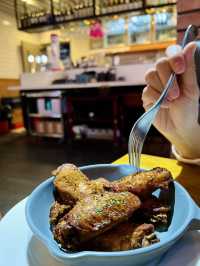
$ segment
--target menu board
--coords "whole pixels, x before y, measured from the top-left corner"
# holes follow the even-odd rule
[[[95,14],[98,15],[112,14],[120,12],[129,11],[133,11],[131,10],[142,8],[143,6],[143,1],[141,0],[96,0],[95,3]]]
[[[150,6],[156,6],[163,5],[172,4],[178,2],[175,0],[146,0],[146,3],[147,7]]]
[[[94,11],[93,0],[72,0],[74,1],[68,0],[63,0],[61,1],[53,0],[53,9],[55,22],[57,22],[57,23],[70,21],[78,19],[86,18],[94,16]]]
[[[149,6],[150,7],[158,7],[162,5],[173,5],[177,0],[42,0],[44,1],[36,0],[16,0],[16,12],[17,16],[18,28],[22,29],[26,29],[31,28],[42,26],[51,26],[71,21],[97,18],[98,16],[115,15],[120,13],[136,11],[138,12],[147,10]]]
[[[21,29],[34,27],[40,25],[42,25],[40,26],[52,24],[53,20],[52,14],[51,11],[51,6],[50,1],[46,0],[42,1],[37,0],[31,1],[18,0],[17,2],[16,0],[16,7],[18,27]]]

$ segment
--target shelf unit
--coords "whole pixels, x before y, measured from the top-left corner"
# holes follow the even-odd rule
[[[162,3],[154,5],[148,4],[148,0],[129,0],[128,2],[124,0],[116,2],[111,0],[104,1],[96,0],[79,0],[78,2],[69,0],[63,0],[59,1],[53,0],[45,0],[43,1],[35,0],[36,6],[32,5],[26,1],[20,0],[15,0],[15,6],[18,29],[28,31],[33,30],[37,28],[48,27],[53,28],[60,24],[81,20],[88,19],[94,19],[99,17],[125,13],[130,12],[140,12],[146,13],[147,9],[167,7],[167,6],[176,5],[176,0],[166,0],[166,3]],[[105,6],[102,5],[104,2]]]
[[[96,139],[109,140],[116,144],[121,143],[122,133],[122,127],[121,101],[119,95],[110,95],[110,90],[107,90],[105,96],[101,91],[91,90],[90,95],[85,95],[85,92],[76,91],[69,93],[68,91],[60,91],[61,95],[59,99],[62,102],[61,107],[61,115],[46,115],[38,113],[37,110],[32,111],[30,99],[37,102],[40,97],[45,97],[45,93],[49,96],[48,92],[42,92],[42,90],[34,93],[34,98],[30,97],[32,92],[21,92],[23,110],[25,126],[29,135],[37,137],[49,137],[72,141],[77,139]],[[53,132],[51,124],[49,132],[45,130],[50,122],[55,123],[61,123],[63,130],[63,135],[58,132]],[[76,132],[75,128],[79,128],[84,124],[86,128],[85,135],[81,130],[80,134]],[[37,93],[39,97],[35,97]]]
[[[59,134],[54,134],[56,133],[50,134],[46,134],[48,133],[42,134],[40,134],[35,132],[31,132],[32,137],[33,136],[41,137],[56,138],[60,138],[58,139],[63,138],[63,135]]]
[[[82,127],[86,126],[86,131],[83,130],[82,138],[87,139],[103,139],[112,140],[114,144],[119,144],[121,140],[122,129],[121,126],[121,110],[120,97],[106,93],[106,95],[96,94],[98,95],[88,96],[83,94],[81,95],[67,96],[68,114],[68,119],[67,132],[70,133],[69,136],[72,140],[77,138],[76,133],[74,130],[75,127]]]
[[[62,114],[66,111],[62,108],[63,106],[62,102],[63,100],[62,93],[59,91],[55,91],[51,92],[38,92],[22,93],[21,96],[23,109],[24,119],[25,125],[27,129],[29,135],[42,137],[46,137],[59,138],[64,139],[65,131],[64,133],[65,128],[64,121],[64,115]]]
[[[54,119],[52,118],[59,119],[62,117],[61,114],[57,114],[47,115],[42,115],[38,113],[29,113],[30,118],[31,117],[40,118],[50,118]]]

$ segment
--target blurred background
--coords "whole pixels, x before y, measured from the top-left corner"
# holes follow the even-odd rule
[[[141,96],[145,83],[144,75],[147,70],[152,67],[157,59],[165,55],[165,49],[170,45],[180,42],[184,31],[188,24],[200,25],[198,11],[200,7],[200,1],[168,0],[45,0],[0,0],[0,7],[0,155],[0,209],[4,212],[30,192],[37,184],[49,176],[56,166],[65,162],[70,162],[79,165],[98,163],[109,163],[127,153],[127,143],[130,130],[134,122],[144,111],[142,105]],[[169,143],[159,133],[156,129],[152,128],[145,144],[143,153],[169,157],[171,148]]]

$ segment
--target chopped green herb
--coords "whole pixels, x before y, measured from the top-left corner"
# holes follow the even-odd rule
[[[124,203],[124,200],[122,199],[111,199],[110,202],[112,205],[119,205]]]
[[[100,208],[96,208],[95,212],[98,214],[101,214],[102,213],[102,209]]]

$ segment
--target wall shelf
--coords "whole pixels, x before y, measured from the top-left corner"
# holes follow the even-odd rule
[[[55,133],[50,134],[46,133],[41,133],[31,132],[30,134],[33,136],[43,137],[58,138],[63,138],[63,135],[59,134],[53,134]]]

